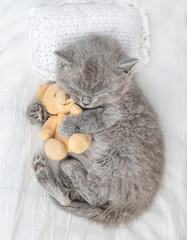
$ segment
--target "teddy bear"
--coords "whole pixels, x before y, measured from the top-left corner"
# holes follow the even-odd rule
[[[92,140],[92,136],[90,134],[86,134],[76,133],[72,135],[68,138],[62,138],[58,130],[60,123],[65,119],[68,114],[75,116],[81,114],[83,110],[76,104],[72,97],[63,90],[59,90],[56,84],[47,85],[41,86],[38,90],[37,94],[37,98],[41,101],[46,108],[49,113],[50,113],[50,117],[46,121],[42,127],[40,135],[43,140],[46,141],[45,146],[45,152],[48,157],[53,160],[60,160],[66,157],[67,153],[70,152],[74,153],[79,154],[87,150],[90,145]]]

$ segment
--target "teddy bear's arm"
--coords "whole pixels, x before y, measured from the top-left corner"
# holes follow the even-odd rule
[[[46,140],[50,138],[54,135],[57,125],[57,116],[52,116],[48,118],[48,119],[42,127],[41,132],[41,138],[44,140]]]
[[[74,116],[76,116],[82,114],[83,110],[76,104],[75,104],[71,107],[70,112],[70,114]]]

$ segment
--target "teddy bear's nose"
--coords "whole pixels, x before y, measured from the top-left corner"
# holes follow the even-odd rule
[[[87,96],[83,96],[82,98],[82,102],[86,105],[90,104],[91,102],[91,97]]]
[[[65,98],[66,100],[70,98],[70,94],[65,94]]]

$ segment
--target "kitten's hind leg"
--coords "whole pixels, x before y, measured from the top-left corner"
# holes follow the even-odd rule
[[[36,102],[32,104],[28,107],[27,112],[27,116],[32,124],[44,124],[44,123],[48,118],[50,115],[47,111],[45,107],[40,103],[38,102]]]
[[[95,185],[93,184],[94,178],[91,184],[87,178],[87,172],[82,163],[78,161],[75,159],[67,159],[61,163],[60,167],[62,171],[63,172],[68,176],[71,181],[73,186],[75,190],[84,200],[85,201],[92,206],[99,205],[97,204],[102,204],[102,202],[99,196],[98,189],[98,187],[94,187]]]
[[[33,163],[33,168],[36,173],[36,176],[41,186],[55,199],[62,205],[64,206],[68,206],[71,202],[70,197],[71,188],[71,184],[67,176],[65,175],[61,175],[59,179],[58,175],[57,177],[53,171],[48,159],[41,154],[39,154],[34,158]]]

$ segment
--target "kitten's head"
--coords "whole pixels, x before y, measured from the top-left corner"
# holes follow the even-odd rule
[[[72,96],[77,104],[84,108],[94,108],[98,106],[109,105],[115,105],[128,88],[130,84],[133,72],[133,68],[139,60],[137,59],[128,57],[124,52],[120,44],[114,39],[110,37],[94,35],[91,35],[67,47],[66,49],[57,51],[55,53],[58,59],[58,63],[61,67],[57,74],[57,84],[59,88],[63,89]]]

